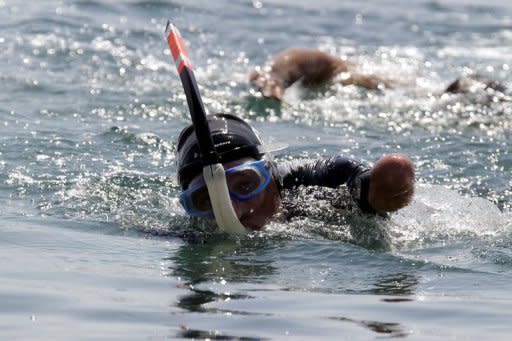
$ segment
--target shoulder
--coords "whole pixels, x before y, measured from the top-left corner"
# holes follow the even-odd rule
[[[294,160],[279,161],[281,162],[277,163],[277,167],[279,174],[283,176],[297,171],[303,170],[312,166],[318,163],[322,159],[292,159]]]

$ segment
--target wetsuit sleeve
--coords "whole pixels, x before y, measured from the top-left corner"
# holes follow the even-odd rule
[[[368,203],[369,177],[369,168],[357,161],[340,156],[311,161],[291,163],[279,169],[281,176],[283,188],[288,189],[300,186],[316,186],[334,188],[344,184],[347,185],[352,195],[362,210],[369,213],[376,213]]]

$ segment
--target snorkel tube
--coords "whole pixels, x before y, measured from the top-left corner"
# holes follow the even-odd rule
[[[232,206],[230,195],[228,190],[224,168],[216,151],[207,120],[204,107],[184,42],[177,28],[168,21],[166,27],[167,41],[185,92],[190,113],[201,155],[203,166],[203,175],[208,191],[216,222],[222,232],[234,234],[246,234],[247,230],[240,222]]]

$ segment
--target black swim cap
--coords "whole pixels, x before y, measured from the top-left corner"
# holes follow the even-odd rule
[[[219,156],[221,163],[233,161],[246,157],[252,157],[256,159],[261,159],[264,153],[262,147],[262,142],[256,132],[251,126],[241,119],[233,115],[221,113],[220,114],[208,115],[207,119],[215,148]],[[190,125],[181,131],[178,141],[178,153],[177,157],[178,167],[178,180],[183,190],[186,190],[191,180],[202,172],[204,166],[202,160],[198,144],[193,125]]]

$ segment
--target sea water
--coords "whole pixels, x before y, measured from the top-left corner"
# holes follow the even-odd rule
[[[485,94],[443,95],[444,87],[461,75],[482,74],[512,87],[512,5],[502,1],[307,1],[301,0],[245,1],[69,0],[30,2],[0,0],[0,340],[113,340],[210,339],[348,339],[407,338],[413,340],[483,339],[508,340],[512,327],[511,127],[512,107],[510,98]],[[265,141],[287,143],[290,147],[275,154],[276,161],[307,159],[342,154],[373,164],[384,153],[401,152],[410,156],[416,166],[417,188],[413,204],[386,219],[362,216],[335,203],[349,199],[345,189],[325,193],[303,188],[297,204],[305,214],[285,223],[272,223],[265,232],[238,239],[223,235],[195,236],[177,198],[180,190],[175,175],[176,137],[189,122],[185,98],[165,41],[164,28],[170,18],[184,36],[208,112],[229,112],[245,118],[261,132]],[[246,83],[249,71],[280,51],[293,46],[316,48],[357,63],[364,71],[400,81],[405,86],[380,92],[333,85],[307,91],[297,84],[286,92],[283,106],[262,98]]]

